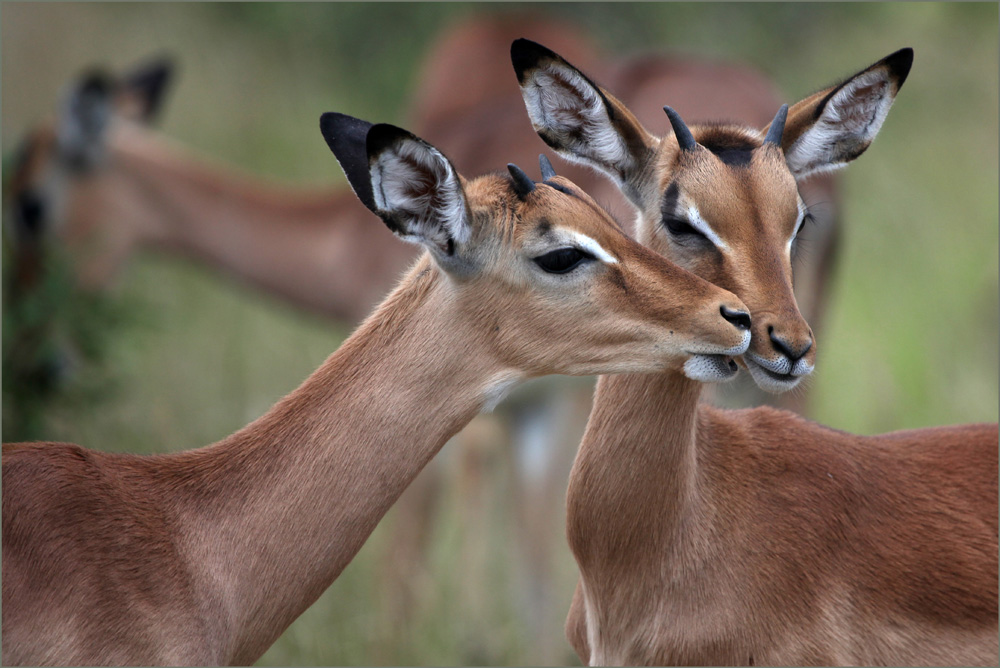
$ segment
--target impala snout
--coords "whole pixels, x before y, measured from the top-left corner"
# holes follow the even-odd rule
[[[729,380],[739,371],[734,357],[746,353],[752,339],[751,328],[752,321],[748,310],[736,297],[732,297],[717,306],[710,320],[710,326],[713,330],[714,336],[707,335],[687,348],[690,358],[684,363],[683,370],[685,375],[694,380],[705,382],[717,382]]]
[[[756,384],[765,391],[779,393],[790,390],[813,371],[815,360],[815,349],[813,334],[807,323],[800,317],[783,319],[762,314],[754,324],[752,345],[744,356],[744,361]]]

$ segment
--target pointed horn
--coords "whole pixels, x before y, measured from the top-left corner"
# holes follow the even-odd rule
[[[540,168],[543,181],[545,181],[557,175],[550,161],[544,154],[539,154],[539,160]]]
[[[669,119],[679,145],[682,150],[687,151],[694,150],[697,145],[690,131],[675,110],[668,106],[663,107]]]
[[[764,140],[764,144],[770,143],[780,147],[788,109],[788,105],[784,104],[780,108],[771,124],[767,134]]]
[[[519,198],[523,199],[527,195],[535,190],[535,183],[518,167],[512,163],[507,165],[510,174],[513,180],[514,189]]]

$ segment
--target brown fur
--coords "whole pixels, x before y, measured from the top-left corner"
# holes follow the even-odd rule
[[[3,661],[8,664],[251,664],[339,575],[395,500],[440,447],[510,382],[551,373],[582,374],[680,368],[692,343],[728,348],[738,344],[744,335],[720,316],[720,308],[745,308],[728,293],[680,269],[634,242],[585,194],[561,176],[551,181],[572,195],[543,184],[522,200],[513,194],[509,178],[491,175],[464,184],[472,216],[473,239],[460,250],[478,271],[457,278],[444,273],[428,256],[419,261],[385,302],[311,377],[258,420],[214,445],[193,451],[146,457],[96,452],[74,445],[47,443],[3,445]],[[531,264],[541,238],[560,228],[588,235],[619,261],[615,265],[594,264],[556,284]]]
[[[570,483],[568,534],[583,575],[567,620],[567,635],[583,660],[592,664],[827,665],[995,665],[997,658],[997,425],[982,424],[899,432],[873,437],[848,435],[771,408],[725,411],[697,404],[698,388],[688,380],[661,375],[656,385],[641,377],[601,378],[591,421]]]

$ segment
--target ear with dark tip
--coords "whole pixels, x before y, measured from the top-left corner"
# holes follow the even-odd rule
[[[165,94],[177,68],[172,58],[162,56],[144,63],[125,74],[121,80],[121,94],[126,100],[129,115],[143,122],[150,123],[154,121],[161,110]]]
[[[546,144],[567,159],[592,166],[608,174],[619,184],[630,199],[637,202],[640,189],[638,181],[646,176],[645,166],[654,153],[659,140],[648,133],[634,116],[621,102],[560,56],[545,47],[526,39],[517,39],[511,45],[511,58],[528,115],[534,129]]]
[[[663,108],[670,122],[678,144],[681,150],[686,151],[691,151],[696,149],[697,143],[689,129],[676,111],[668,106],[664,106]]]
[[[462,180],[449,160],[437,149],[405,130],[388,124],[376,124],[369,129],[366,142],[373,200],[375,209],[392,231],[405,240],[423,245],[434,255],[440,266],[450,272],[467,272],[475,264],[467,247],[472,237],[472,218]]]
[[[353,191],[365,206],[374,213],[379,214],[373,197],[367,145],[367,135],[373,124],[344,114],[329,112],[321,115],[320,128],[322,134],[344,172]]]
[[[523,200],[524,198],[535,190],[535,184],[529,176],[513,163],[509,163],[507,166],[512,179],[515,192],[519,198]]]
[[[112,110],[112,99],[116,88],[114,80],[103,70],[92,70],[79,79],[70,89],[65,99],[58,123],[57,134],[57,143],[60,154],[72,168],[83,169],[97,162],[103,152],[103,142],[105,131],[110,121]]]
[[[905,48],[893,53],[838,84],[820,91],[791,106],[788,111],[781,143],[789,168],[798,180],[815,173],[840,168],[858,157],[866,150],[880,130],[900,88],[908,76],[913,60],[913,49]]]
[[[540,154],[539,159],[540,169],[543,181],[546,181],[556,176],[556,173],[550,161],[544,154]]]
[[[518,38],[511,43],[511,60],[519,83],[526,83],[526,73],[544,60],[556,60],[565,62],[559,55],[546,47],[533,41],[523,38]]]
[[[788,108],[788,104],[783,104],[770,124],[767,134],[764,140],[764,144],[770,144],[777,145],[780,149],[785,124],[787,116]]]

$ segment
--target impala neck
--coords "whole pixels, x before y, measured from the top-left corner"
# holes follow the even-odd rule
[[[362,546],[381,518],[433,455],[481,410],[492,386],[499,380],[511,379],[485,348],[486,333],[461,323],[440,276],[425,258],[386,302],[309,379],[258,420],[214,446],[189,453],[190,467],[199,472],[191,504],[182,510],[191,557],[210,588],[221,589],[221,597],[206,602],[206,615],[223,625],[218,631],[242,653],[223,659],[238,663],[253,662],[334,580]]]
[[[569,540],[587,587],[611,586],[624,565],[630,573],[642,574],[644,565],[661,571],[664,558],[697,540],[705,500],[699,483],[698,454],[696,446],[698,403],[703,385],[678,373],[603,376],[598,380],[592,413],[571,474],[567,500]],[[595,577],[608,577],[607,583],[591,581]]]
[[[304,189],[279,186],[197,159],[185,150],[139,128],[126,127],[117,133],[109,148],[114,182],[105,198],[103,217],[117,225],[124,220],[133,243],[175,250],[190,255],[237,278],[298,305],[351,322],[358,322],[384,297],[416,253],[410,245],[398,241],[358,201],[348,189]]]

